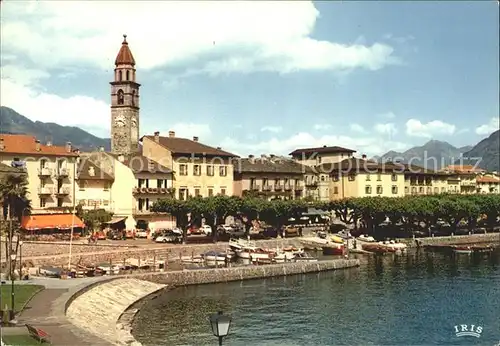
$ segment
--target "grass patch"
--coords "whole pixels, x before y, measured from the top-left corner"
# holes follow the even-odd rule
[[[43,288],[43,286],[37,285],[14,285],[14,307],[16,312],[19,312],[24,306],[29,299],[38,291]],[[5,284],[0,286],[0,310],[4,310],[6,305],[10,311],[11,306],[11,284]]]
[[[50,343],[46,342],[42,344],[39,343],[39,341],[32,337],[28,335],[6,335],[8,336],[3,336],[3,341],[8,345],[21,346],[50,345]]]

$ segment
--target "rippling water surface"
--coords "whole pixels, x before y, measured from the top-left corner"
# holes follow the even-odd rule
[[[360,268],[315,274],[220,284],[185,287],[164,293],[141,308],[134,323],[134,336],[145,345],[215,345],[218,341],[211,333],[207,315],[220,310],[232,314],[233,320],[229,336],[223,342],[227,345],[392,345],[422,345],[426,344],[471,345],[493,345],[500,342],[500,257],[498,252],[484,256],[450,255],[422,252],[404,256],[360,257],[362,264]],[[455,336],[454,327],[458,324],[471,324],[484,327],[480,338]]]

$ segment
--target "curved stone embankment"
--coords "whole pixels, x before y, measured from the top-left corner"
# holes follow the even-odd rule
[[[449,245],[470,244],[489,243],[493,243],[500,242],[500,233],[484,233],[482,234],[459,235],[440,237],[430,237],[410,239],[400,239],[401,242],[405,242],[408,246],[413,247],[417,247],[417,240],[421,246],[428,245]]]
[[[219,268],[175,271],[132,274],[126,277],[133,278],[174,286],[215,283],[274,277],[310,273],[350,268],[359,266],[361,262],[357,259],[337,259],[332,260],[313,262],[297,262],[256,266],[244,266],[225,268]]]
[[[82,293],[77,293],[77,296],[69,304],[66,310],[66,316],[69,321],[76,326],[85,330],[115,345],[140,345],[132,336],[129,328],[118,323],[121,316],[129,307],[139,300],[165,287],[165,285],[155,283],[134,278],[122,278],[102,283],[94,286]]]

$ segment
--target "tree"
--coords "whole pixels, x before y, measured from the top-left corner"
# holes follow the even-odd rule
[[[189,221],[188,214],[190,211],[187,204],[187,201],[183,200],[179,200],[171,198],[164,198],[166,199],[161,199],[154,203],[151,208],[151,211],[160,213],[168,213],[176,218],[177,226],[181,228],[183,232],[183,243],[186,243],[187,237],[187,229]]]
[[[7,241],[5,242],[7,265],[6,272],[8,277],[10,277],[13,263],[8,260],[13,252],[17,254],[19,242],[19,236],[18,234],[16,245],[13,244],[14,234],[14,230],[22,220],[23,215],[29,215],[31,211],[31,206],[30,201],[27,197],[28,192],[26,175],[22,174],[7,174],[0,181],[0,200],[2,207],[3,219],[7,220],[8,224],[7,229]]]
[[[109,222],[112,218],[113,214],[103,209],[91,209],[93,210],[83,211],[82,215],[80,216],[83,221],[88,229],[92,231],[100,227],[104,223]]]

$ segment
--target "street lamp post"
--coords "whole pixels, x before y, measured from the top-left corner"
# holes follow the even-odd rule
[[[11,261],[11,319],[15,318],[14,317],[14,303],[15,299],[14,280],[14,271],[16,256],[15,252],[13,255],[12,253],[10,257]]]
[[[19,259],[20,263],[19,268],[19,277],[21,281],[22,275],[22,268],[23,270],[22,261],[22,251],[23,241],[19,241]]]
[[[231,316],[225,315],[220,311],[216,314],[209,315],[209,319],[214,336],[218,337],[219,342],[219,346],[221,346],[223,338],[228,335],[231,322]]]

